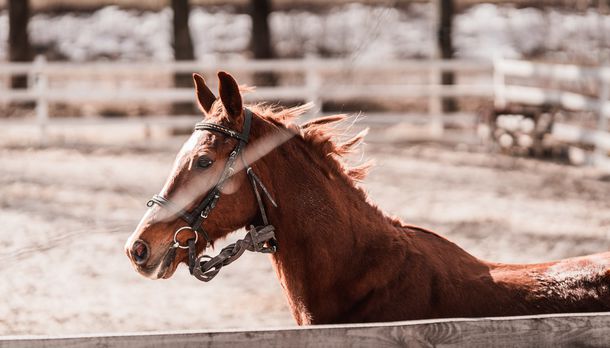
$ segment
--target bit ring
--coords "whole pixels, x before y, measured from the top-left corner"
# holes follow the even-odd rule
[[[185,230],[190,230],[194,233],[195,237],[195,244],[197,243],[198,239],[198,233],[191,228],[193,227],[188,226],[184,226],[175,231],[173,238],[174,245],[181,249],[188,249],[189,247],[188,245],[184,246],[181,246],[177,239],[177,237],[179,234],[181,232]]]

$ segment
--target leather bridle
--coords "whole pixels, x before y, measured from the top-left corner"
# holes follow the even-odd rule
[[[245,250],[267,253],[274,253],[277,249],[277,241],[275,240],[274,227],[269,223],[261,195],[258,188],[260,187],[273,206],[277,207],[277,204],[243,156],[243,152],[248,142],[253,114],[247,107],[244,111],[244,120],[243,129],[241,133],[219,124],[204,122],[195,124],[195,130],[206,130],[216,132],[238,140],[237,144],[229,155],[222,173],[216,185],[208,192],[197,206],[189,212],[161,195],[155,195],[146,203],[149,208],[156,204],[172,211],[186,222],[188,226],[184,226],[174,231],[173,242],[163,261],[165,267],[169,266],[175,259],[177,249],[189,249],[189,272],[198,279],[204,281],[209,281],[219,272],[222,267],[229,264],[242,255]],[[238,157],[242,160],[244,167],[252,185],[258,205],[263,225],[257,227],[251,226],[244,238],[224,248],[217,257],[212,257],[205,255],[197,257],[196,245],[200,234],[206,242],[204,250],[212,243],[211,239],[203,227],[203,223],[215,207],[221,196],[221,191],[225,183],[235,172],[234,167]],[[188,240],[186,245],[181,245],[177,238],[180,233],[189,230],[193,232],[194,237]]]

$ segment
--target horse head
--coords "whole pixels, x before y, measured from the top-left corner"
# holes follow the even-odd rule
[[[126,243],[125,250],[136,270],[143,275],[153,279],[171,277],[181,262],[188,263],[188,245],[194,243],[195,253],[201,253],[208,245],[253,221],[257,215],[256,196],[248,183],[247,166],[243,149],[248,141],[249,131],[252,115],[249,110],[244,110],[239,86],[231,75],[221,71],[218,75],[219,81],[219,98],[215,97],[200,75],[193,75],[198,105],[204,116],[203,122],[198,123],[194,132],[184,144],[176,157],[173,167],[160,193],[148,203],[149,208]]]

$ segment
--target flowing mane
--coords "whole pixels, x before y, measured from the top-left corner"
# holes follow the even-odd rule
[[[368,127],[355,135],[349,134],[349,125],[345,124],[352,118],[345,114],[341,114],[315,118],[299,126],[294,121],[311,109],[314,104],[308,103],[297,107],[287,108],[264,104],[258,104],[251,106],[253,112],[278,126],[291,130],[298,135],[316,151],[325,156],[333,159],[338,172],[345,174],[354,184],[363,180],[367,174],[373,162],[368,161],[356,166],[350,166],[345,156],[354,152],[363,144],[364,137],[368,134]]]

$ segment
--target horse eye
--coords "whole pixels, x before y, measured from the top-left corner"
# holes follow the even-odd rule
[[[197,166],[200,168],[207,168],[212,165],[213,161],[210,158],[203,156],[197,160]]]

